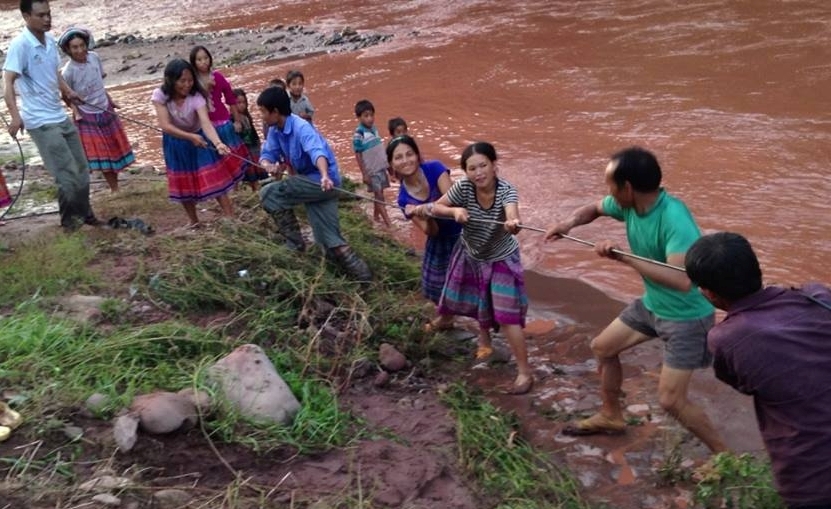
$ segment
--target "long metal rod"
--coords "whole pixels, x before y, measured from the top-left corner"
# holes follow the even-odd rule
[[[611,252],[617,255],[635,259],[660,266],[683,272],[686,272],[685,268],[669,264],[624,251],[617,249],[612,249]],[[560,234],[559,237],[588,246],[593,247],[597,244],[596,243],[565,234]],[[546,230],[541,228],[520,224],[518,228],[542,233],[546,233]],[[494,220],[478,219],[473,221],[504,225],[504,222]]]

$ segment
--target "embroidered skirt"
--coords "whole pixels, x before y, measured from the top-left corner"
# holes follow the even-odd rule
[[[422,292],[425,297],[434,303],[438,303],[445,284],[448,268],[454,248],[458,241],[459,234],[447,236],[428,236],[423,257],[422,272]]]
[[[12,203],[12,199],[4,178],[1,172],[0,175],[0,207],[6,207]]]
[[[499,324],[525,326],[528,301],[524,283],[524,276],[518,249],[506,259],[493,262],[479,261],[469,256],[461,241],[455,246],[448,270],[446,282],[438,306],[438,313],[467,316],[477,319],[481,328],[491,328],[495,322]]]
[[[193,145],[190,141],[178,138],[166,133],[163,136],[163,148],[166,167],[170,201],[185,202],[201,201],[222,196],[230,190],[243,177],[243,171],[238,159],[231,156],[221,156],[212,148],[203,148]],[[203,135],[201,129],[198,134]]]
[[[106,112],[86,113],[80,111],[81,117],[75,121],[90,169],[94,171],[108,171],[119,172],[134,162],[135,158],[130,144],[124,131],[123,126],[118,116],[111,110]]]
[[[237,134],[231,121],[226,121],[219,124],[214,123],[214,127],[220,139],[230,150],[233,155],[228,156],[228,164],[234,164],[240,167],[244,178],[253,166],[246,161],[253,161],[251,154],[239,135]]]

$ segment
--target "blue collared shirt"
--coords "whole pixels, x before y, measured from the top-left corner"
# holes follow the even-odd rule
[[[341,185],[341,181],[337,161],[328,143],[310,123],[292,113],[286,120],[282,130],[275,125],[270,126],[265,143],[262,148],[260,159],[271,163],[280,162],[289,163],[296,173],[320,184],[321,175],[314,162],[320,157],[325,157],[328,162],[328,175],[336,187]]]
[[[47,124],[61,123],[67,119],[67,113],[60,99],[58,80],[60,61],[56,42],[50,34],[45,34],[45,43],[41,43],[27,27],[12,40],[2,70],[15,73],[20,76],[15,82],[15,89],[21,97],[20,114],[25,128],[34,129]]]

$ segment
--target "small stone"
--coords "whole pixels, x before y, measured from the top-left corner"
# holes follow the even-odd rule
[[[83,428],[76,426],[71,425],[67,425],[63,427],[63,432],[70,440],[74,441],[78,440],[82,437],[84,432]]]
[[[79,490],[84,491],[92,491],[105,492],[118,489],[123,489],[128,487],[132,484],[129,478],[117,477],[108,475],[104,475],[90,480],[83,483],[79,486]]]
[[[116,444],[121,452],[127,452],[131,450],[135,444],[137,439],[137,432],[140,419],[139,416],[133,413],[128,413],[117,418],[114,424],[113,432]]]
[[[385,371],[380,371],[376,376],[373,381],[373,385],[376,387],[381,388],[385,386],[389,383],[390,378],[390,374]]]
[[[90,411],[94,415],[100,414],[109,402],[109,398],[105,395],[100,393],[94,393],[86,399],[84,404],[85,408]]]
[[[626,407],[626,411],[632,414],[639,415],[646,415],[650,410],[650,406],[647,404],[633,404]]]
[[[108,506],[117,507],[121,505],[121,500],[117,497],[109,494],[101,493],[103,494],[98,494],[92,497],[92,501]]]
[[[141,429],[147,432],[161,434],[173,432],[184,426],[190,428],[196,424],[198,415],[196,405],[192,399],[180,394],[160,391],[144,395],[140,395],[135,398],[130,408],[131,412],[139,416]]]
[[[179,509],[186,506],[192,498],[190,494],[182,490],[174,489],[164,489],[154,493],[153,497],[159,509]]]
[[[379,348],[379,361],[383,368],[392,372],[404,369],[408,363],[406,357],[394,347],[387,343],[382,343]]]

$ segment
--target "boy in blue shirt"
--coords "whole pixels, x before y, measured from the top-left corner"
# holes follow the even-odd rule
[[[267,137],[262,147],[259,165],[280,179],[265,186],[260,191],[261,205],[273,219],[288,248],[301,252],[305,250],[305,244],[297,218],[293,211],[294,207],[301,204],[305,207],[315,241],[325,249],[327,258],[334,260],[352,277],[361,282],[371,282],[372,274],[366,263],[349,245],[341,234],[338,213],[338,192],[334,189],[340,186],[341,180],[337,162],[329,144],[312,125],[292,112],[289,97],[286,91],[276,87],[270,87],[261,92],[257,100],[257,105],[262,118],[269,126]],[[287,172],[289,177],[282,178]]]
[[[383,142],[375,125],[375,110],[373,104],[367,100],[359,100],[355,106],[355,113],[359,121],[353,137],[353,145],[357,163],[363,176],[363,181],[368,185],[368,190],[372,192],[375,200],[373,217],[376,221],[381,220],[386,226],[390,227],[390,220],[386,209],[383,189],[390,187],[388,175],[389,167]]]

